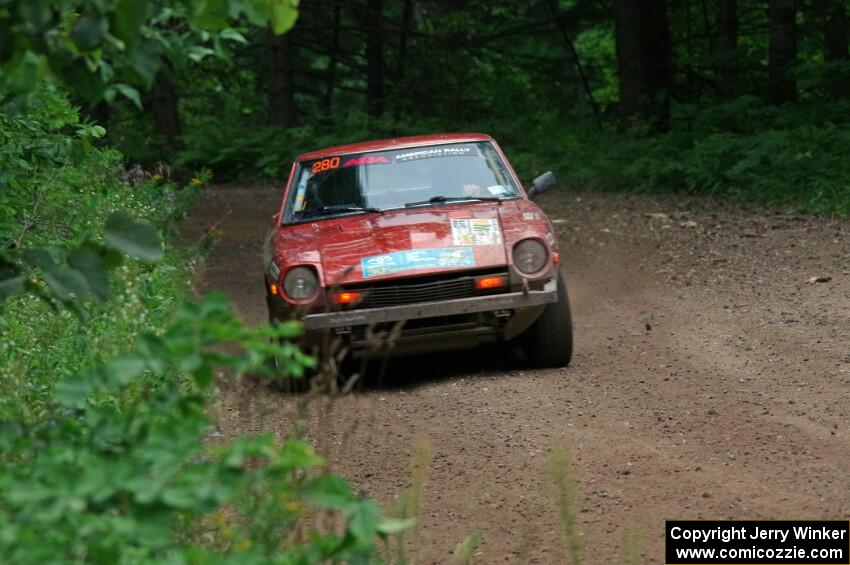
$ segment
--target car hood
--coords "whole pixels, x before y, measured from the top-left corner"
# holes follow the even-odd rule
[[[524,205],[537,206],[520,200],[495,205],[491,203],[444,205],[389,211],[379,214],[361,214],[278,228],[274,241],[275,257],[279,265],[314,264],[325,286],[421,275],[455,269],[475,269],[507,265],[506,239],[511,243],[517,217]]]

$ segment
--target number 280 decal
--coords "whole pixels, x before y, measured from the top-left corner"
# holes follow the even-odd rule
[[[384,156],[370,156],[347,156],[345,162],[341,164],[341,157],[336,157],[328,158],[316,161],[312,164],[311,169],[312,173],[315,174],[339,168],[340,166],[345,167],[384,164],[390,164],[390,160]]]
[[[312,173],[314,174],[325,171],[338,168],[340,164],[340,157],[334,157],[314,162],[312,166]]]

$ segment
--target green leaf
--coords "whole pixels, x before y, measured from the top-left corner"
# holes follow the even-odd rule
[[[149,222],[138,222],[124,212],[112,213],[107,220],[106,227],[106,242],[111,248],[146,262],[154,262],[160,260],[163,256],[163,249],[158,235],[155,228]]]
[[[82,58],[78,58],[71,61],[69,65],[65,68],[61,69],[61,76],[76,93],[90,102],[98,102],[103,96],[105,88],[105,84],[99,73],[93,72],[86,64]]]
[[[128,99],[135,105],[137,109],[141,110],[143,109],[141,100],[139,92],[134,88],[128,85],[122,83],[118,83],[113,86],[124,96]]]
[[[27,249],[23,251],[22,256],[24,262],[31,266],[36,268],[47,269],[54,268],[56,265],[50,253],[44,249]]]
[[[249,21],[254,25],[258,27],[263,27],[267,26],[271,15],[271,11],[270,0],[245,0],[244,5],[244,11]]]
[[[278,35],[285,33],[293,27],[298,17],[298,0],[272,0],[272,6],[270,22],[273,32]]]
[[[138,46],[129,53],[127,60],[133,70],[145,84],[150,85],[159,69],[162,63],[162,59],[164,51],[162,44],[158,41],[150,39],[141,41]]]
[[[288,322],[279,323],[273,326],[273,336],[279,338],[284,338],[289,339],[300,336],[303,332],[303,324],[299,321],[286,321]]]
[[[188,51],[188,55],[191,60],[195,62],[201,62],[206,56],[215,54],[214,50],[206,47],[200,46],[191,46]]]
[[[112,14],[111,29],[112,34],[123,41],[128,50],[132,50],[136,45],[141,34],[142,28],[147,18],[147,9],[149,4],[148,0],[118,0],[118,1]]]
[[[80,247],[71,252],[68,257],[68,263],[85,277],[89,289],[94,296],[102,302],[108,300],[110,293],[110,287],[107,266],[103,258],[94,248],[84,247]]]
[[[200,10],[194,19],[194,24],[201,29],[216,31],[227,27],[228,23],[228,4],[227,0],[206,0],[202,2]]]
[[[85,299],[90,293],[89,285],[85,277],[78,270],[66,267],[55,267],[43,271],[42,275],[49,288],[58,299],[64,302],[70,301],[74,296],[79,299]]]
[[[408,519],[385,517],[377,524],[377,532],[386,535],[390,535],[398,533],[408,529],[417,523],[417,518],[406,518]]]
[[[30,0],[19,4],[19,13],[33,28],[38,29],[42,28],[48,25],[52,18],[51,4],[49,0]]]
[[[295,440],[287,440],[283,446],[280,458],[279,465],[287,470],[301,469],[306,470],[324,464],[325,460],[315,454],[311,446],[303,441]]]
[[[381,510],[377,503],[371,499],[363,499],[347,506],[343,511],[348,519],[348,529],[355,538],[362,543],[366,544],[370,543],[377,530],[381,515]]]
[[[220,37],[225,40],[236,42],[245,45],[249,43],[247,39],[237,30],[233,28],[226,28],[220,33]]]
[[[132,355],[111,359],[104,367],[107,376],[108,382],[117,385],[125,385],[143,373],[147,367],[146,359],[136,355]]]
[[[85,52],[94,50],[98,48],[104,43],[109,27],[108,21],[105,17],[93,15],[85,15],[79,19],[70,34],[72,40],[80,50]]]
[[[56,401],[65,406],[77,406],[90,395],[92,391],[96,388],[98,383],[92,378],[85,375],[75,375],[66,378],[58,382],[54,389],[54,397]]]
[[[160,498],[162,502],[174,508],[178,509],[189,510],[202,501],[198,494],[198,489],[190,485],[175,485],[169,487],[162,493]]]
[[[19,275],[20,276],[13,276],[0,279],[0,302],[14,294],[22,286],[25,279],[24,277]]]
[[[346,507],[354,501],[354,496],[349,485],[342,478],[332,475],[322,475],[312,480],[305,485],[303,492],[304,498],[311,503],[324,508],[334,508],[341,509]]]

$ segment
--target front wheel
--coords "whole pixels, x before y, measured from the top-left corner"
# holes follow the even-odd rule
[[[528,360],[534,367],[547,368],[566,367],[570,364],[573,348],[573,338],[571,314],[566,284],[559,271],[557,285],[557,302],[547,305],[538,319],[523,334],[522,338],[523,349]]]
[[[296,394],[305,393],[310,391],[312,372],[308,370],[306,374],[300,378],[296,378],[289,376],[283,376],[283,369],[281,359],[274,355],[271,360],[276,376],[272,383],[272,387],[278,391],[290,394]],[[275,315],[271,296],[266,296],[269,318],[269,323],[273,325],[279,322]]]

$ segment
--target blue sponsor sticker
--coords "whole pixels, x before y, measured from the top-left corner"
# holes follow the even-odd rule
[[[453,247],[451,248],[438,248],[410,250],[363,258],[361,260],[361,268],[364,278],[387,275],[402,272],[424,269],[465,267],[476,266],[473,250],[469,247]]]

